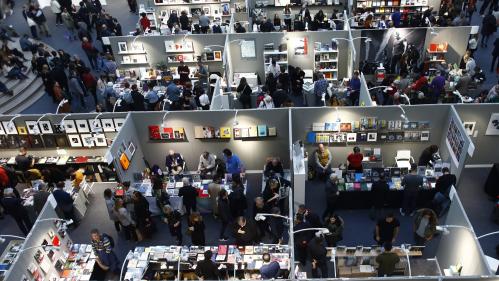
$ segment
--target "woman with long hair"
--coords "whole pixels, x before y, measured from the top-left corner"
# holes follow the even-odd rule
[[[205,244],[205,232],[204,234],[205,227],[202,216],[198,213],[197,212],[193,212],[189,217],[188,227],[189,233],[190,231],[191,237],[192,245],[200,246],[204,246]]]

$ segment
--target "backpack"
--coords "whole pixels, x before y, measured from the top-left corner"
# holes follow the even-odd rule
[[[112,249],[114,249],[115,243],[114,244],[114,239],[110,236],[107,234],[103,233],[102,236],[108,239],[110,243]]]

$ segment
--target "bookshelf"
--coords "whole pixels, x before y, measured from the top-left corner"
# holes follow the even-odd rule
[[[319,72],[323,73],[326,80],[331,81],[338,81],[338,51],[336,43],[331,46],[327,45],[323,45],[319,42],[314,42],[314,69],[320,70]]]
[[[276,61],[276,64],[280,66],[284,66],[286,69],[288,66],[288,58],[287,47],[285,44],[281,44],[278,49],[275,49],[273,43],[270,43],[265,45],[263,54],[264,58],[264,65],[266,75],[267,73],[267,68],[271,65],[272,61]]]
[[[425,70],[430,72],[431,73],[436,71],[436,65],[439,64],[447,62],[445,57],[447,53],[448,49],[448,44],[449,43],[445,42],[443,43],[431,43],[428,48],[427,51],[427,57],[425,61]]]
[[[416,11],[422,12],[429,8],[428,0],[357,0],[356,8],[371,8],[375,14],[390,14],[394,12],[397,7],[401,10],[407,10],[408,13],[413,13]]]

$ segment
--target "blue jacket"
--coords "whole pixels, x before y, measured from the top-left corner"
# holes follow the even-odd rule
[[[261,279],[265,280],[268,279],[274,279],[278,277],[280,268],[279,263],[275,261],[273,261],[269,263],[264,265],[260,268]]]

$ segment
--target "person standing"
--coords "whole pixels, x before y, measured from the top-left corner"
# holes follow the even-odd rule
[[[314,162],[316,167],[316,171],[320,179],[325,179],[331,172],[332,155],[329,149],[325,148],[323,144],[319,144],[317,149],[314,154],[315,161]]]
[[[204,260],[198,262],[196,268],[195,272],[198,277],[202,280],[218,280],[220,276],[218,268],[216,264],[211,260],[213,255],[212,251],[210,250],[204,252]]]
[[[415,165],[412,165],[410,174],[404,176],[401,184],[404,188],[403,195],[402,208],[400,208],[400,212],[402,216],[408,215],[412,216],[416,207],[418,195],[419,190],[423,183],[423,177],[417,174],[417,169]]]
[[[195,212],[196,213],[193,213],[189,216],[188,227],[191,237],[192,245],[201,246],[205,246],[205,226],[202,217],[199,213]]]
[[[47,191],[47,183],[43,183],[39,185],[38,190],[33,196],[33,206],[36,214],[39,215],[41,212],[50,194],[51,193]]]
[[[326,208],[323,214],[322,218],[324,219],[331,216],[334,212],[339,195],[338,185],[337,187],[338,180],[337,176],[335,174],[331,174],[328,181],[326,183],[325,188]]]
[[[224,160],[224,161],[226,165],[226,169],[227,173],[232,174],[239,174],[244,172],[244,169],[243,164],[239,157],[235,154],[231,153],[233,152],[227,148],[223,150]]]
[[[235,218],[241,216],[243,216],[247,207],[247,199],[245,194],[244,193],[244,187],[240,180],[234,180],[238,178],[234,177],[233,176],[232,192],[228,195],[229,201],[229,205],[232,217]]]
[[[135,216],[135,220],[137,223],[137,227],[141,234],[143,238],[150,238],[152,234],[153,223],[152,220],[148,202],[140,192],[134,190],[133,195],[133,207]]]
[[[33,19],[37,25],[40,30],[41,33],[46,33],[44,34],[48,37],[51,37],[47,23],[46,17],[45,16],[42,10],[39,6],[37,6],[33,9],[32,13],[33,15]]]
[[[251,95],[252,91],[251,87],[247,82],[246,78],[242,77],[239,82],[239,84],[236,90],[238,94],[238,99],[241,104],[243,109],[251,108]]]
[[[213,173],[216,167],[216,161],[215,163],[216,158],[215,156],[207,151],[205,151],[200,157],[198,167],[198,171],[201,175],[202,176]]]
[[[424,149],[419,158],[418,165],[419,166],[428,166],[433,159],[433,155],[438,152],[439,148],[438,145],[430,145],[430,146]]]
[[[13,188],[5,188],[3,191],[3,198],[1,201],[5,213],[12,216],[16,222],[18,226],[25,236],[30,232],[32,227],[32,223],[29,218],[28,213],[22,203],[21,199],[15,196],[14,193]]]
[[[492,54],[492,61],[491,65],[490,72],[493,72],[499,69],[499,61],[498,61],[496,66],[496,61],[499,56],[499,38],[496,38],[494,42],[494,48]]]
[[[317,76],[318,80],[314,82],[314,94],[316,99],[315,106],[325,106],[329,97],[327,91],[329,84],[327,80],[324,77],[323,73],[318,73]]]
[[[415,244],[419,246],[424,246],[427,241],[431,240],[436,232],[436,227],[438,223],[437,216],[433,210],[425,208],[416,211],[414,219],[414,223],[413,227]]]
[[[194,76],[198,78],[202,88],[205,89],[209,88],[209,74],[207,68],[204,66],[202,61],[200,59],[197,64],[198,67]]]
[[[199,18],[199,24],[201,28],[201,32],[204,34],[206,34],[209,29],[210,25],[210,21],[208,17],[209,16],[206,16],[204,11],[201,11],[201,14]]]
[[[123,230],[125,234],[125,240],[129,240],[133,238],[134,241],[138,241],[138,238],[136,232],[135,223],[131,217],[131,216],[127,209],[125,208],[123,200],[118,198],[118,199],[114,200],[114,205],[112,211],[118,222],[123,228]]]
[[[328,260],[326,247],[324,245],[324,239],[322,234],[313,238],[308,245],[308,249],[312,263],[312,278],[328,278],[328,268],[327,264]]]
[[[183,185],[179,190],[178,197],[182,197],[182,201],[184,206],[186,210],[186,214],[189,215],[191,214],[191,211],[197,211],[197,201],[198,192],[196,188],[191,185],[189,178],[184,178],[182,179]]]
[[[348,158],[347,156],[348,164],[348,170],[355,170],[355,171],[360,173],[363,171],[362,162],[364,157],[362,153],[360,152],[360,148],[356,146],[353,149],[353,153],[349,154]]]
[[[24,172],[31,168],[34,164],[34,158],[30,155],[27,154],[27,149],[25,146],[21,146],[19,150],[19,154],[15,157],[16,167],[20,171]]]
[[[117,257],[113,250],[114,245],[114,241],[109,235],[105,234],[100,234],[99,230],[93,228],[90,233],[91,235],[91,244],[93,252],[97,258],[96,257],[96,261],[100,268],[105,271],[110,271],[114,273],[119,273],[119,262]]]
[[[114,223],[115,228],[117,232],[120,232],[120,222],[118,218],[113,210],[115,209],[115,200],[113,196],[113,193],[111,189],[108,188],[104,190],[104,197],[109,217]]]
[[[52,193],[57,203],[57,206],[63,213],[66,220],[72,219],[75,223],[76,222],[76,218],[75,216],[73,203],[74,201],[70,194],[68,193],[64,190],[65,185],[63,181],[56,183],[56,188]]]
[[[241,216],[237,218],[237,219],[234,231],[234,235],[236,240],[236,245],[239,246],[247,246],[254,245],[257,241],[258,239],[258,235],[257,230],[254,226],[254,225],[248,222],[245,217]]]
[[[88,59],[92,69],[96,69],[97,61],[97,54],[98,52],[90,41],[87,37],[83,37],[81,46],[86,55]]]
[[[370,216],[372,220],[376,220],[383,216],[383,210],[387,205],[387,198],[389,190],[389,186],[386,181],[384,174],[383,173],[379,175],[379,180],[373,183],[371,191],[372,195],[372,208]]]
[[[77,76],[76,72],[72,71],[71,74],[69,82],[69,89],[68,89],[71,96],[70,101],[72,105],[73,112],[78,112],[86,109],[85,97],[86,91],[83,84],[79,78]]]
[[[390,243],[394,243],[398,235],[400,228],[400,223],[396,217],[392,213],[388,213],[383,219],[378,220],[375,229],[375,239],[378,245],[382,245],[387,242]]]
[[[225,235],[225,231],[231,219],[231,213],[229,205],[228,194],[226,190],[225,189],[221,189],[218,196],[218,217],[219,217],[221,221],[221,225],[219,237],[219,241],[223,242],[228,240],[227,236]]]
[[[483,18],[481,30],[482,37],[481,42],[481,47],[483,48],[487,48],[489,37],[497,31],[497,25],[495,16],[492,14],[492,10],[489,10],[488,14]],[[484,2],[484,4],[482,7],[486,6]],[[481,14],[483,14],[483,12],[481,9]],[[493,0],[488,0],[491,1],[495,1]]]
[[[392,252],[392,245],[390,242],[386,242],[383,246],[384,246],[384,252],[380,254],[376,257],[376,261],[378,264],[378,277],[387,277],[392,275],[395,270],[395,267],[398,262],[400,262],[400,259],[396,253]]]
[[[164,205],[165,220],[169,227],[170,233],[173,237],[176,237],[177,243],[178,246],[182,245],[182,227],[181,223],[182,215],[177,210],[173,210],[173,209],[170,205],[166,205],[165,207]]]
[[[56,24],[57,26],[62,25],[63,21],[62,22],[61,10],[61,6],[57,0],[52,0],[51,3],[51,10],[56,16]]]
[[[307,248],[308,244],[312,237],[311,231],[304,231],[297,233],[293,234],[294,238],[295,245],[294,245],[296,256],[296,260],[300,262],[302,266],[306,266],[307,254]],[[302,229],[306,229],[311,227],[309,223],[304,221],[304,217],[303,214],[297,213],[295,217],[294,228],[295,232]]]
[[[221,181],[220,177],[217,177],[213,179],[213,181],[208,186],[208,193],[210,197],[211,206],[213,215],[215,218],[219,216],[218,207],[218,202],[217,202],[219,194],[221,190]]]
[[[325,227],[329,230],[329,232],[325,237],[328,247],[335,247],[337,246],[337,242],[341,241],[343,238],[342,233],[343,235],[344,224],[343,220],[337,215],[336,214],[332,214],[326,221],[325,223]]]

